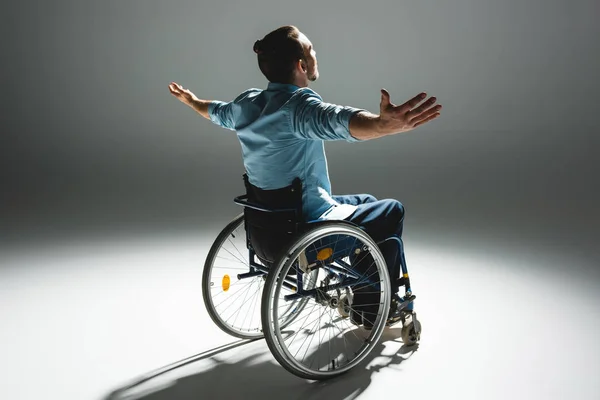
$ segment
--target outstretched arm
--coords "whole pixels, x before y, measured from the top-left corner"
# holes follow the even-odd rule
[[[365,141],[412,130],[421,125],[436,118],[440,115],[441,105],[434,105],[437,99],[433,97],[424,102],[426,95],[422,93],[401,105],[395,105],[391,103],[389,93],[383,88],[381,92],[380,114],[374,114],[362,109],[346,106],[342,106],[323,102],[319,95],[311,90],[304,90],[298,99],[298,105],[295,109],[291,118],[292,129],[307,139],[328,140]]]
[[[434,119],[440,115],[441,105],[434,106],[437,99],[432,97],[422,104],[418,106],[426,97],[425,93],[420,94],[400,105],[395,105],[391,103],[389,93],[383,88],[381,92],[380,114],[378,115],[363,111],[353,115],[349,123],[350,134],[357,139],[364,140],[375,139],[381,137],[410,131],[421,125]]]
[[[183,103],[190,107],[205,118],[210,120],[208,109],[209,105],[212,102],[209,100],[202,100],[198,98],[189,90],[184,88],[180,85],[174,82],[169,85],[169,90],[173,96],[174,96]]]

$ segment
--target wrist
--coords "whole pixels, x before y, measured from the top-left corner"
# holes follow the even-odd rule
[[[390,134],[389,123],[383,118],[380,115],[371,113],[367,111],[361,111],[353,116],[349,125],[351,135],[360,140],[370,140],[385,136]]]
[[[389,120],[386,119],[381,117],[381,115],[377,115],[376,119],[375,120],[376,130],[378,134],[382,136],[386,136],[394,133],[390,125]]]

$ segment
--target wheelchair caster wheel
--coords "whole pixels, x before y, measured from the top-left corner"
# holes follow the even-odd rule
[[[339,301],[337,307],[338,313],[344,318],[348,318],[350,315],[351,310],[348,297],[345,293],[339,299]]]
[[[404,324],[401,331],[401,335],[403,343],[407,346],[411,346],[416,344],[420,340],[421,328],[421,324],[416,318],[414,314],[410,321]]]

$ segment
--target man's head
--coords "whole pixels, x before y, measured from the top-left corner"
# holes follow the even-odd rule
[[[256,41],[254,45],[254,50],[257,54],[259,67],[261,71],[270,82],[277,83],[284,83],[293,84],[302,87],[307,87],[310,81],[314,81],[319,78],[318,66],[316,57],[316,53],[310,41],[297,27],[288,25],[289,26],[283,26],[269,33],[261,40]]]

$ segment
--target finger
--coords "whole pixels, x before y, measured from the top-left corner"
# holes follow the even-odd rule
[[[410,110],[420,103],[426,96],[426,93],[422,93],[414,97],[398,107],[400,112],[405,112]]]
[[[410,121],[410,123],[415,123],[420,121],[432,115],[437,112],[441,111],[442,107],[441,105],[437,105],[435,106],[430,108],[424,111],[413,117]],[[408,115],[410,117],[411,112],[407,113],[407,117]]]
[[[434,114],[425,119],[420,121],[413,126],[415,128],[432,120],[440,116],[440,113],[438,112]]]
[[[380,106],[382,107],[386,107],[391,104],[390,96],[389,92],[385,89],[381,89],[381,99]]]
[[[407,117],[411,118],[419,115],[429,108],[434,105],[437,100],[435,97],[432,97],[418,107],[415,108],[406,113]]]

